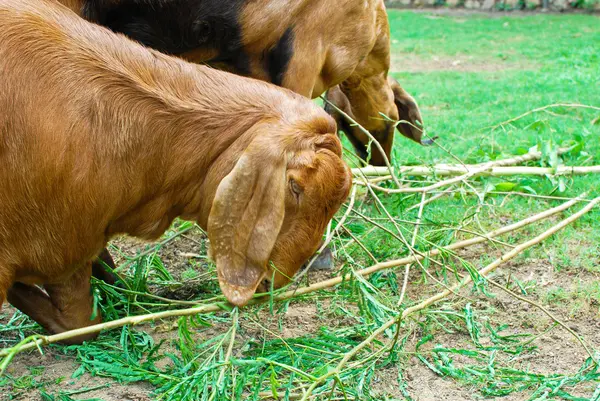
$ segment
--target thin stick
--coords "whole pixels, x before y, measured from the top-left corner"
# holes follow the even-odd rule
[[[491,161],[491,162],[467,165],[462,163],[458,165],[446,164],[438,164],[431,167],[421,166],[403,166],[399,167],[400,174],[404,173],[414,175],[432,175],[425,173],[419,174],[418,172],[420,168],[427,168],[430,172],[433,168],[433,171],[440,169],[441,170],[448,168],[460,169],[460,174],[464,174],[474,169],[478,169],[487,165],[491,164],[496,167],[504,167],[511,166],[530,161],[538,160],[542,157],[542,153],[533,148],[526,154],[509,158]],[[381,167],[372,166],[368,166],[359,170],[367,176],[385,176],[390,172],[386,169]],[[565,148],[559,148],[556,154],[561,155],[572,150],[572,146]]]
[[[55,343],[79,336],[90,334],[121,327],[127,325],[136,325],[146,322],[172,317],[211,313],[229,309],[228,303],[223,302],[178,310],[170,310],[149,314],[127,317],[104,323],[94,325],[47,336],[40,336],[33,341],[13,347],[0,350],[0,357],[13,356],[20,352],[30,350],[42,345]],[[561,212],[576,204],[580,200],[574,199],[561,205],[529,217],[516,223],[492,231],[481,237],[472,238],[430,251],[423,256],[419,255],[379,263],[353,273],[362,276],[366,276],[379,271],[412,263],[418,258],[422,259],[439,255],[443,252],[451,251],[487,241],[487,237],[491,238],[508,233]],[[274,301],[280,301],[332,287],[349,279],[353,276],[349,274],[343,277],[336,277],[308,286],[280,293],[273,297]],[[249,301],[250,305],[268,302],[270,298],[258,297]],[[585,207],[596,204],[598,200],[594,200]]]
[[[417,222],[414,228],[413,236],[411,242],[411,246],[413,249],[415,245],[419,227],[421,222],[423,212],[426,199],[426,193],[422,193],[421,200],[418,213]],[[410,270],[412,264],[407,264],[405,267],[404,277],[403,278],[403,282],[400,295],[397,305],[400,306],[403,302],[407,287]]]
[[[550,108],[562,107],[571,108],[582,108],[595,110],[600,112],[600,107],[593,106],[581,104],[571,103],[556,103],[534,109],[520,115],[516,117],[487,128],[494,130],[504,125],[509,124],[525,117],[534,113],[546,110]]]
[[[566,210],[577,203],[578,199],[576,198],[556,207],[547,210],[520,221],[474,238],[467,239],[447,246],[432,250],[423,255],[416,256],[419,258],[430,258],[438,255],[446,251],[452,251],[488,241],[489,238],[493,238],[513,231]],[[369,275],[378,271],[390,268],[401,266],[414,262],[413,256],[379,263],[370,267],[356,272],[355,274],[365,275]],[[334,278],[326,281],[330,282],[334,280],[342,282],[342,278]],[[315,284],[324,284],[325,282]]]
[[[559,166],[555,168],[518,166],[493,167],[491,163],[475,169],[467,168],[457,165],[452,165],[416,166],[401,166],[396,170],[401,174],[405,174],[419,176],[444,176],[469,175],[463,179],[475,176],[491,176],[495,177],[504,176],[514,176],[527,175],[542,176],[546,175],[559,176],[568,176],[577,175],[596,174],[600,173],[600,166]],[[382,172],[380,167],[375,167],[369,166],[369,170],[361,172],[368,174],[375,175],[380,175]],[[397,189],[392,189],[389,193],[402,193]]]
[[[418,252],[409,244],[396,221],[391,215],[383,203],[375,193],[369,184],[367,188],[379,206],[384,212],[388,219],[392,222],[398,233],[400,237],[400,241],[406,246],[410,254],[414,259],[421,269],[430,279],[438,284],[443,287],[447,288],[445,284],[433,276],[422,264],[420,259],[415,257]],[[419,255],[423,255],[420,252]]]
[[[585,348],[589,356],[594,360],[595,360],[593,355],[584,342],[582,338],[563,322],[551,313],[550,311],[540,304],[534,301],[521,296],[511,290],[492,280],[488,277],[486,275],[482,275],[489,283],[514,297],[539,309],[551,319],[566,330],[575,338],[579,341],[581,345]]]
[[[341,246],[342,249],[345,249],[352,245],[355,241],[355,237],[356,239],[355,235],[353,238],[346,243]],[[372,233],[377,227],[374,226],[374,227],[369,228],[366,232],[359,236],[362,238]]]
[[[567,201],[571,200],[576,198],[558,196],[542,195],[521,192],[513,191],[515,192],[497,191],[488,191],[485,195],[497,195],[516,196],[529,197],[539,199]],[[465,188],[460,190],[454,189],[453,190],[449,189],[441,192],[432,192],[435,194],[439,194],[454,193],[458,192],[468,194],[473,194],[479,196],[478,192]],[[577,198],[579,202],[590,202],[592,199],[581,198]]]
[[[442,181],[436,183],[425,187],[407,187],[395,189],[391,189],[385,188],[369,183],[365,180],[365,185],[372,191],[373,188],[388,194],[393,193],[422,193],[429,192],[436,189],[446,186],[454,184],[458,182],[465,181],[469,178],[477,174],[479,174],[493,167],[492,161],[483,166],[476,169],[470,171],[465,174],[461,175],[457,177]],[[373,167],[374,169],[377,167]]]
[[[345,226],[341,226],[344,230],[352,239],[354,241],[364,250],[374,263],[380,263],[377,259],[359,239]]]
[[[441,192],[436,194],[425,201],[418,204],[414,205],[407,209],[406,208],[406,212],[408,212],[415,209],[415,208],[419,208],[420,210],[421,205],[426,205],[433,202],[438,199],[452,192],[453,192],[454,188],[452,185],[451,187]]]
[[[477,272],[480,276],[484,277],[493,271],[502,264],[512,259],[527,249],[541,242],[575,221],[587,213],[597,205],[600,201],[600,197],[598,197],[584,207],[579,211],[532,239],[521,244]],[[402,314],[402,319],[413,313],[421,310],[447,297],[451,292],[446,290],[431,297],[412,307],[405,309]],[[471,275],[469,275],[451,288],[457,290],[472,281]],[[579,336],[575,336],[585,349],[589,355],[594,361],[594,356]],[[392,323],[387,327],[391,327]]]

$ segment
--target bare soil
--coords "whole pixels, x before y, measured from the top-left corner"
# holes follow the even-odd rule
[[[507,61],[500,58],[483,60],[474,58],[467,55],[460,55],[452,57],[440,55],[433,56],[430,58],[423,58],[413,54],[403,53],[396,53],[392,56],[391,63],[391,71],[398,72],[423,73],[440,71],[463,72],[471,73],[474,72],[495,72],[511,70],[534,70],[539,67],[533,63]]]

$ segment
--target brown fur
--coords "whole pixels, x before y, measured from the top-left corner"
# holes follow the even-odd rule
[[[351,183],[351,173],[341,158],[341,146],[335,134],[335,121],[305,98],[275,86],[193,64],[155,52],[83,20],[53,0],[0,0],[0,181],[0,307],[5,298],[53,333],[91,324],[91,304],[89,281],[93,261],[113,235],[124,233],[151,240],[160,236],[177,216],[198,222],[208,233],[222,291],[236,305],[244,305],[264,279],[273,276],[266,263],[271,260],[280,272],[273,273],[276,287],[286,283],[318,246],[325,226],[347,196]]]
[[[412,128],[411,124],[419,126],[422,121],[418,106],[412,97],[402,89],[398,83],[388,75],[390,64],[390,32],[387,14],[383,0],[261,0],[251,2],[244,8],[242,28],[244,35],[244,48],[251,58],[253,76],[266,80],[262,59],[265,49],[270,49],[283,34],[287,27],[293,26],[295,35],[293,56],[283,80],[282,86],[309,97],[316,98],[331,88],[348,101],[345,111],[379,140],[390,159],[394,133],[393,124],[382,119],[381,112],[393,120],[407,120],[410,124],[400,124],[401,133],[417,142],[421,142],[421,130]],[[362,150],[370,141],[359,129],[338,124],[354,142],[363,157]],[[378,165],[385,164],[382,156],[373,146],[371,164]],[[406,102],[406,98],[412,102],[405,112],[397,108],[397,102]],[[328,100],[340,107],[344,101],[328,96]],[[339,121],[342,117],[334,110],[329,111]],[[189,59],[196,62],[205,61],[192,55]],[[401,90],[394,92],[393,87],[397,87]]]
[[[381,112],[393,120],[404,120],[398,127],[403,135],[421,144],[422,136],[422,119],[416,102],[395,80],[388,76],[390,64],[390,31],[384,0],[254,0],[243,2],[239,23],[242,37],[242,46],[239,50],[247,55],[248,59],[243,72],[229,62],[211,62],[219,57],[219,52],[210,42],[178,55],[190,61],[201,63],[207,62],[218,68],[237,73],[242,73],[266,81],[271,80],[265,56],[273,49],[288,29],[292,29],[294,37],[291,57],[280,85],[308,97],[317,98],[331,88],[327,99],[349,114],[378,140],[390,159],[394,135],[394,123],[383,118]],[[329,107],[328,111],[337,119],[339,128],[347,134],[362,158],[366,157],[369,138],[357,128],[345,122],[334,108]],[[87,3],[100,4],[100,8],[112,7],[133,0],[59,0],[81,14]],[[384,158],[373,145],[371,165],[384,165]],[[192,29],[173,17],[168,24],[184,31]],[[192,10],[200,0],[180,0]],[[145,7],[150,8],[161,0],[147,0]]]

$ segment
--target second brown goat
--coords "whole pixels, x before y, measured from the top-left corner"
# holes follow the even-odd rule
[[[269,84],[196,65],[152,51],[106,29],[87,22],[52,0],[0,0],[0,225],[0,305],[6,300],[54,333],[100,322],[100,315],[91,321],[92,301],[90,290],[91,264],[112,236],[123,233],[147,239],[159,238],[176,217],[195,221],[208,232],[221,290],[233,304],[243,305],[273,276],[276,288],[287,282],[318,247],[326,225],[348,195],[352,173],[342,159],[334,120],[308,99]],[[269,262],[276,266],[277,272],[270,271]]]
[[[206,63],[217,68],[271,82],[308,97],[316,98],[327,91],[327,99],[349,115],[371,133],[380,143],[385,155],[390,160],[396,124],[393,120],[401,120],[397,127],[404,136],[423,144],[422,120],[417,102],[388,73],[390,66],[390,30],[384,0],[71,0],[59,0],[84,18],[126,35],[151,48],[198,63]],[[345,132],[360,157],[366,160],[370,151],[372,165],[385,165],[384,156],[359,127],[349,123],[335,108],[328,105],[326,109],[337,119],[339,129]]]

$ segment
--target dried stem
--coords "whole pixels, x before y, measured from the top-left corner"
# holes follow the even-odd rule
[[[438,199],[450,193],[452,193],[455,187],[451,186],[451,187],[443,191],[432,196],[424,202],[420,202],[419,204],[414,205],[407,209],[406,208],[406,212],[408,212],[417,208],[421,209],[421,205],[426,205],[433,202]]]
[[[373,197],[376,201],[378,205],[384,212],[387,217],[392,223],[396,229],[398,233],[400,241],[406,246],[414,260],[418,264],[421,269],[431,280],[444,287],[446,285],[433,276],[421,263],[422,259],[416,257],[417,252],[415,251],[414,247],[410,245],[404,236],[400,228],[395,220],[384,205],[371,187],[370,184],[367,188]]]
[[[441,164],[432,166],[400,166],[396,171],[401,174],[417,176],[461,176],[452,179],[436,183],[433,189],[472,177],[487,176],[492,176],[496,177],[501,176],[530,175],[541,176],[550,175],[554,176],[596,174],[600,173],[600,166],[559,166],[555,168],[547,167],[507,166],[493,166],[493,161],[480,167],[475,168],[467,166]],[[388,172],[379,167],[370,166],[360,170],[367,176],[379,176]],[[388,190],[391,193],[407,193],[409,189],[417,189],[422,190],[422,188],[401,188]],[[352,169],[353,172],[358,169]]]
[[[581,104],[571,103],[555,103],[557,104],[552,104],[531,110],[516,117],[487,128],[494,130],[500,127],[511,123],[523,118],[529,115],[552,108],[562,107],[569,108],[580,108],[589,109],[593,110],[600,111],[600,107],[593,106]]]
[[[422,193],[421,200],[419,207],[418,215],[416,223],[414,229],[413,236],[411,242],[411,247],[414,248],[416,241],[417,236],[423,213],[425,202],[426,204],[426,193]],[[410,270],[412,264],[407,264],[405,267],[404,277],[403,278],[403,282],[400,295],[397,305],[400,306],[403,302],[407,287]]]
[[[514,297],[539,309],[551,319],[566,330],[568,332],[583,346],[590,357],[595,361],[596,359],[591,351],[580,336],[543,306],[536,302],[528,299],[519,295],[518,294],[488,278],[485,274],[481,274],[489,283]]]

